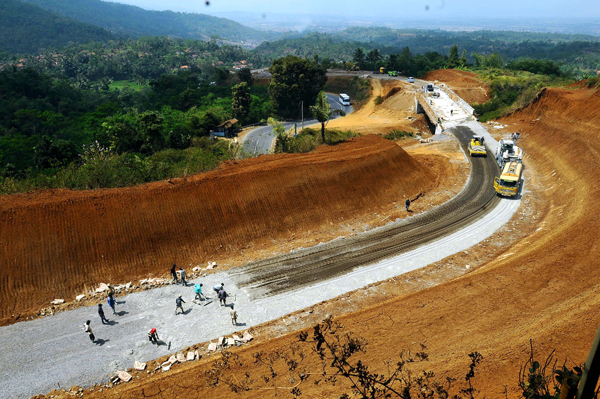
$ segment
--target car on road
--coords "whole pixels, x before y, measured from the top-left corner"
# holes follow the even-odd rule
[[[414,77],[408,77],[407,80],[408,83],[414,83],[415,81]]]

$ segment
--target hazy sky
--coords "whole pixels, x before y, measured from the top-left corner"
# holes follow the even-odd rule
[[[205,1],[193,0],[116,0],[116,2],[135,5],[148,9],[208,13],[237,11],[261,13],[277,13],[294,14],[298,13],[315,14],[327,13],[331,14],[377,18],[441,18],[445,19],[458,17],[467,18],[477,17],[500,18],[529,18],[533,17],[552,18],[570,17],[575,18],[600,18],[600,8],[598,0],[411,0],[303,0],[299,1],[245,0],[210,0],[210,5],[206,6]]]

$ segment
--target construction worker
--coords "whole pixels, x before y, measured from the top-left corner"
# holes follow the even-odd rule
[[[213,290],[218,294],[220,290],[224,289],[224,283],[219,284],[221,285],[217,285],[213,286]]]
[[[108,305],[112,308],[113,314],[114,315],[116,315],[115,305],[116,303],[113,295],[110,291],[108,294],[107,301]]]
[[[88,319],[84,325],[84,331],[89,334],[88,335],[90,339],[94,344],[95,342],[95,337],[93,333],[92,329],[90,325],[91,321],[89,320]]]
[[[221,305],[224,306],[226,306],[226,300],[227,294],[223,287],[218,293],[218,297]]]
[[[98,313],[101,318],[102,323],[105,324],[108,322],[108,321],[105,316],[102,306],[102,304],[98,304]]]
[[[186,271],[180,267],[180,272],[179,272],[182,284],[182,285],[187,286],[186,277]]]
[[[234,309],[234,304],[232,304],[231,307],[230,314],[231,320],[233,325],[237,326],[237,313]]]
[[[199,283],[201,284],[196,284],[194,288],[195,294],[195,300],[199,300],[202,299],[202,300],[206,299],[202,292],[202,288],[203,284]]]
[[[178,280],[176,270],[177,266],[174,263],[171,269],[171,274],[173,277],[173,283],[176,283]]]
[[[409,212],[409,208],[411,204],[411,202],[409,198],[407,198],[405,202],[406,211]]]
[[[158,341],[159,339],[156,328],[152,328],[148,333],[148,335],[149,341],[153,343],[158,345]]]
[[[182,307],[182,303],[186,303],[185,302],[182,298],[182,294],[181,296],[180,294],[176,300],[176,308],[175,315],[179,314],[178,313],[178,309],[180,309],[182,314],[184,313],[184,311]]]

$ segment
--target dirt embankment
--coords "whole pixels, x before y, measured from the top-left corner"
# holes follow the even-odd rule
[[[328,123],[327,128],[335,129],[351,130],[363,134],[384,134],[396,130],[415,132],[430,133],[424,114],[417,115],[414,111],[414,91],[410,85],[398,80],[389,80],[371,79],[371,99],[357,111],[342,118],[335,119]],[[377,97],[381,97],[384,101],[378,105],[374,104]]]
[[[516,389],[518,372],[528,355],[529,340],[533,338],[537,359],[541,361],[555,348],[559,366],[566,358],[568,366],[584,363],[600,320],[600,270],[597,264],[600,254],[597,236],[600,208],[600,145],[597,127],[600,123],[600,91],[584,90],[549,89],[545,91],[527,108],[506,119],[504,123],[518,123],[523,133],[520,143],[525,148],[527,169],[536,171],[525,184],[530,190],[538,184],[545,188],[524,195],[538,198],[546,204],[544,210],[529,217],[543,220],[537,230],[511,247],[501,256],[473,272],[453,281],[387,301],[339,318],[345,326],[368,340],[368,352],[362,358],[376,369],[384,359],[397,354],[404,348],[414,348],[417,343],[426,343],[430,357],[426,368],[435,370],[439,378],[463,376],[468,363],[467,353],[480,351],[485,358],[473,383],[488,397],[506,397],[521,397]],[[163,397],[230,397],[231,393],[226,387],[208,387],[203,379],[192,381],[194,376],[202,375],[210,364],[188,364],[170,374],[153,377],[104,392],[105,397],[121,397],[145,393],[162,393]],[[279,348],[288,348],[297,341],[296,333],[237,352],[251,363],[253,353],[262,350],[266,355]],[[308,397],[331,397],[339,393],[344,385],[324,387],[312,385],[310,381],[301,385],[302,393]],[[246,392],[237,397],[272,397],[278,392],[266,390]],[[510,223],[527,223],[523,215],[516,215],[519,219]],[[488,250],[480,245],[475,250]]]
[[[445,83],[459,96],[468,103],[486,103],[489,99],[489,88],[484,82],[479,79],[475,73],[452,69],[442,69],[428,72],[421,78],[428,81],[437,81],[441,83]]]
[[[0,279],[2,283],[0,317],[4,325],[38,310],[56,298],[72,299],[86,289],[102,282],[120,283],[167,273],[171,264],[196,265],[213,259],[223,266],[244,263],[258,254],[267,256],[277,251],[279,242],[294,239],[296,232],[313,232],[312,240],[324,239],[319,229],[328,229],[347,221],[354,222],[355,214],[375,214],[383,206],[429,190],[438,184],[436,177],[394,143],[375,136],[367,136],[334,146],[321,147],[313,153],[300,155],[269,155],[228,165],[210,173],[130,188],[78,192],[68,191],[46,191],[0,197]]]

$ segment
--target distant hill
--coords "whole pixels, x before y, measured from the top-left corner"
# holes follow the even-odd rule
[[[228,19],[193,13],[184,13],[168,11],[150,11],[134,6],[111,2],[96,0],[22,0],[53,12],[84,22],[100,26],[114,32],[120,32],[135,36],[170,36],[195,39],[207,39],[215,35],[228,40],[237,42],[248,41],[261,41],[271,36],[269,33],[260,31],[250,28]]]
[[[72,42],[86,43],[92,41],[103,41],[115,39],[115,35],[102,28],[57,15],[34,5],[28,4],[15,0],[0,0],[0,52],[21,53],[37,53],[40,49],[51,48],[60,48]]]

